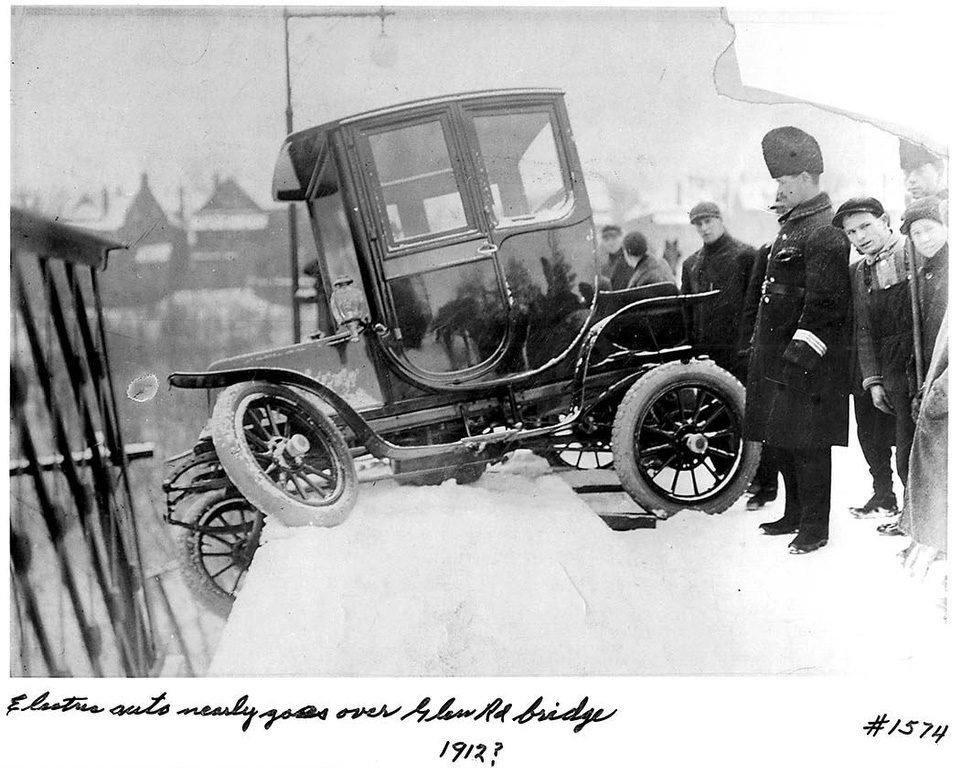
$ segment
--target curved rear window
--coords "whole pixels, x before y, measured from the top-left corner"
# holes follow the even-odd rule
[[[317,131],[312,131],[307,133],[291,136],[283,145],[275,166],[273,181],[273,198],[278,201],[298,201],[306,199],[307,189],[325,142],[324,134]]]

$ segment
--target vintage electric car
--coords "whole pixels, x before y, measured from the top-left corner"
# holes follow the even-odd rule
[[[613,465],[625,490],[644,508],[673,512],[687,508],[721,513],[741,495],[756,467],[758,448],[740,439],[745,395],[740,383],[688,344],[685,310],[709,294],[681,297],[672,283],[611,292],[600,273],[592,213],[561,91],[507,90],[430,99],[338,120],[290,135],[281,151],[274,175],[274,198],[307,206],[319,256],[318,277],[327,330],[302,343],[216,362],[207,372],[171,374],[172,386],[220,390],[194,450],[169,460],[167,521],[182,527],[181,546],[193,587],[217,610],[227,611],[257,545],[264,513],[291,525],[337,526],[348,516],[359,491],[356,462],[370,456],[388,462],[400,483],[472,482],[508,452],[523,446],[577,468]]]

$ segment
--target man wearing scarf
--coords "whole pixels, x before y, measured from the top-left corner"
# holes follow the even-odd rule
[[[895,444],[897,472],[905,488],[914,427],[911,411],[911,397],[916,391],[912,372],[913,350],[913,325],[909,284],[909,264],[900,232],[894,232],[883,206],[876,198],[861,197],[848,200],[839,208],[833,221],[862,257],[852,268],[852,285],[854,308],[854,340],[856,348],[857,370],[853,384],[859,441],[874,482],[874,494],[863,507],[852,509],[854,516],[859,518],[896,515],[899,511],[890,473],[890,447]]]

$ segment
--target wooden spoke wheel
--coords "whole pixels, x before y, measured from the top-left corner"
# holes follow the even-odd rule
[[[214,408],[211,430],[218,456],[227,475],[244,497],[264,513],[274,515],[288,526],[310,525],[333,526],[342,523],[355,503],[359,486],[355,468],[345,440],[329,417],[310,401],[290,388],[261,382],[232,385],[221,393]]]
[[[258,546],[263,517],[259,511],[228,488],[186,496],[179,506],[177,516],[187,527],[180,528],[177,540],[177,554],[185,582],[197,599],[204,605],[223,618],[229,614],[236,596],[241,588]]]
[[[551,449],[543,454],[551,465],[557,467],[566,467],[579,470],[606,469],[613,467],[613,453],[608,440],[580,435],[571,429],[561,431],[554,435],[555,443]]]
[[[759,458],[759,446],[742,440],[742,426],[745,409],[745,392],[742,385],[729,373],[713,363],[705,361],[676,361],[660,366],[638,380],[627,393],[617,412],[613,433],[614,462],[623,487],[645,509],[659,509],[671,514],[686,508],[715,513],[723,512],[740,497],[754,475]]]

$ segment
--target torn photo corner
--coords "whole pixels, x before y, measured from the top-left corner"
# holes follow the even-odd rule
[[[498,764],[527,749],[551,765],[614,764],[642,727],[652,749],[680,750],[692,761],[729,746],[758,761],[789,733],[773,711],[804,711],[812,729],[857,719],[837,753],[852,756],[880,702],[876,686],[849,682],[876,674],[901,697],[904,723],[925,704],[941,718],[946,692],[910,693],[900,679],[927,681],[948,662],[944,557],[896,555],[910,540],[878,536],[875,523],[850,515],[873,491],[851,404],[847,445],[832,448],[829,545],[802,558],[788,555],[789,537],[760,535],[758,525],[785,515],[785,485],[760,500],[750,491],[762,452],[744,434],[746,376],[716,348],[699,349],[690,323],[710,296],[676,297],[707,241],[690,211],[718,212],[726,234],[752,253],[779,237],[781,208],[761,142],[772,130],[789,125],[815,138],[831,208],[865,195],[880,201],[896,229],[911,197],[904,171],[909,158],[933,158],[935,191],[945,201],[952,136],[946,30],[912,13],[704,8],[333,6],[293,7],[20,6],[11,11],[10,577],[8,698],[26,695],[10,717],[14,754],[40,751],[49,764],[122,765],[121,754],[75,754],[74,734],[125,743],[163,726],[232,730],[222,742],[237,766],[305,753],[321,734],[331,756],[353,765],[446,762],[457,739],[500,745]],[[414,711],[427,695],[435,721],[337,717],[337,712]],[[731,722],[698,745],[669,714],[681,711],[693,722]],[[560,715],[587,709],[618,713],[573,735]],[[774,694],[740,696],[734,713],[720,675],[749,687],[777,681]],[[153,744],[169,765],[190,761],[189,740]],[[51,706],[74,694],[103,707],[100,713]],[[793,676],[813,677],[834,696],[795,691]],[[255,708],[272,725],[232,738]],[[761,724],[747,748],[735,718]],[[242,718],[176,716],[205,707]],[[503,714],[480,723],[461,710]],[[531,706],[544,717],[509,723]]]

